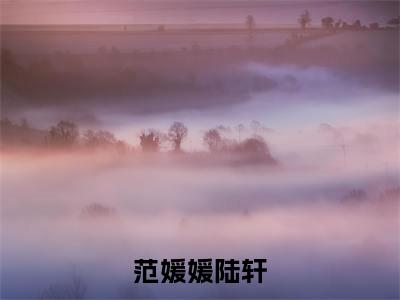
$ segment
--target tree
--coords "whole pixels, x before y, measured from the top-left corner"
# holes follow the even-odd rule
[[[203,139],[204,142],[208,147],[211,152],[216,152],[221,150],[222,142],[222,138],[218,130],[216,129],[210,129],[204,134]]]
[[[342,24],[342,29],[349,29],[351,27],[348,23],[344,21]]]
[[[81,216],[87,218],[102,218],[109,217],[115,215],[115,211],[113,208],[94,202],[96,203],[92,203],[89,205],[85,206],[81,212]]]
[[[52,144],[57,145],[70,146],[74,144],[78,141],[79,135],[79,131],[78,127],[75,123],[68,121],[60,121],[56,126],[52,126],[49,132],[49,142]]]
[[[329,30],[333,28],[334,20],[332,17],[325,17],[321,19],[321,23],[322,27]]]
[[[169,129],[168,136],[169,140],[173,143],[175,152],[180,152],[181,150],[181,144],[183,140],[187,135],[188,134],[188,130],[186,126],[181,122],[176,122],[175,122],[171,125]]]
[[[245,130],[245,126],[243,124],[239,124],[236,126],[236,130],[238,131],[239,139],[239,143],[241,140],[241,135],[244,130]]]
[[[271,155],[267,144],[263,138],[259,136],[254,136],[256,137],[249,138],[240,143],[236,146],[234,150],[238,153],[246,157],[252,161],[263,161],[272,164],[276,164],[276,160]]]
[[[250,124],[251,127],[253,131],[254,135],[257,135],[259,130],[263,127],[262,126],[260,122],[256,120],[253,120]]]
[[[255,27],[255,20],[253,15],[248,15],[246,18],[246,26],[248,30],[249,31],[253,31]]]
[[[70,282],[54,284],[51,284],[49,287],[42,291],[39,297],[41,299],[84,299],[86,294],[87,288],[86,284],[83,279],[74,272],[72,278]]]
[[[356,20],[352,25],[353,30],[354,29],[358,29],[357,30],[361,29],[362,25],[361,27],[361,22],[360,20]]]
[[[161,133],[156,130],[152,129],[149,129],[146,133],[144,130],[140,136],[140,144],[144,152],[158,152],[161,144]]]
[[[400,16],[396,17],[398,18],[393,18],[388,21],[387,24],[390,25],[399,26],[400,24]]]
[[[305,10],[303,14],[301,14],[298,20],[299,23],[302,29],[305,29],[311,22],[311,18],[310,14],[308,10]]]
[[[84,145],[91,147],[99,147],[115,145],[118,142],[114,135],[110,132],[103,130],[94,131],[92,130],[88,130],[84,133],[83,137],[83,141]]]
[[[334,29],[338,29],[341,28],[343,21],[340,19],[336,21],[334,27],[336,28]]]

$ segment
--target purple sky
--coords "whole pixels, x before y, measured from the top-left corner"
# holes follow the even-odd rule
[[[322,17],[329,15],[336,19],[340,18],[348,22],[359,19],[366,24],[376,21],[383,24],[389,19],[398,15],[399,7],[399,1],[375,1],[309,0],[204,0],[100,0],[95,1],[89,0],[1,0],[2,8],[1,24],[8,24],[134,24],[145,24],[154,23],[173,24],[208,23],[242,23],[246,14],[253,14],[258,24],[273,25],[287,25],[296,23],[298,15],[305,9],[310,10],[314,24],[319,24]]]

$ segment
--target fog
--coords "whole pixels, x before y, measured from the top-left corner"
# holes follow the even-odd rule
[[[3,35],[1,109],[1,298],[63,298],[79,282],[86,298],[399,298],[399,252],[400,151],[398,30],[393,28],[377,29],[272,29],[249,32],[239,29],[200,31],[190,29],[161,32],[137,32],[133,29],[55,30],[9,30]],[[139,258],[268,258],[264,284],[182,284],[134,285],[134,260]],[[342,8],[331,13],[348,16],[346,7],[363,7],[360,13],[373,20],[387,19],[396,3],[350,4],[335,0]],[[137,2],[145,6],[144,14],[157,14],[170,10],[181,14],[174,0],[163,6],[134,1],[123,2],[127,9]],[[156,129],[164,139],[153,153],[147,153],[142,139],[146,129]],[[112,142],[110,147],[88,147],[85,133],[89,129],[105,134]],[[236,1],[230,19],[243,18],[243,6],[255,10],[268,8],[263,1]],[[58,144],[54,136],[60,121],[70,127],[75,139],[70,143]],[[180,121],[188,130],[176,149],[168,133],[174,121]],[[192,9],[228,9],[221,1],[196,3],[187,0],[188,19]],[[213,149],[205,140],[205,134],[213,128],[220,136],[222,147]],[[58,4],[67,9],[88,8],[89,2],[69,1]],[[242,146],[249,140],[261,147],[262,157]],[[54,9],[50,1],[38,1],[45,11]],[[315,19],[327,6],[310,1],[317,8]],[[23,14],[9,14],[6,19],[17,22]],[[11,13],[19,4],[6,3]],[[293,19],[299,4],[290,1],[293,8]],[[371,7],[380,8],[375,16]]]
[[[333,70],[326,67],[290,65],[275,65],[252,62],[236,65],[237,69],[248,77],[258,75],[275,84],[266,91],[253,91],[244,98],[221,103],[217,96],[211,96],[206,106],[201,109],[188,109],[187,97],[177,96],[167,101],[167,110],[152,107],[144,114],[136,110],[138,104],[135,100],[110,106],[98,100],[89,106],[85,102],[57,103],[37,108],[22,106],[6,115],[13,120],[28,119],[29,123],[45,131],[62,119],[71,120],[77,123],[82,130],[89,128],[99,128],[112,131],[115,135],[137,147],[140,133],[144,128],[155,128],[165,131],[175,119],[185,123],[189,129],[189,135],[182,147],[188,151],[199,151],[205,149],[202,138],[205,131],[222,124],[230,130],[224,133],[227,137],[238,139],[237,124],[244,124],[243,137],[249,137],[255,134],[263,136],[276,156],[294,163],[303,164],[309,161],[316,163],[343,165],[342,145],[346,145],[348,149],[347,154],[349,161],[358,160],[358,166],[363,168],[376,164],[391,164],[396,161],[398,146],[398,95],[395,90],[368,85],[362,79],[349,72]],[[261,127],[256,133],[250,124],[255,120],[260,122]],[[149,97],[143,97],[144,104]],[[172,109],[175,102],[177,107]]]
[[[192,297],[194,288],[197,296],[223,297],[327,297],[395,297],[398,292],[399,237],[398,232],[398,168],[373,171],[362,175],[345,169],[303,170],[285,168],[274,169],[259,167],[202,167],[195,162],[165,156],[149,157],[145,155],[120,159],[108,155],[54,154],[34,158],[27,156],[7,156],[3,158],[2,175],[2,292],[4,297],[35,297],[52,283],[68,283],[75,271],[87,284],[89,297],[154,297],[179,296]],[[228,257],[243,258],[248,257],[268,257],[268,271],[265,284],[254,288],[222,286],[158,286],[132,287],[133,259],[143,257]],[[113,208],[111,215],[85,215],[84,208],[94,203]],[[359,198],[350,192],[354,190],[365,190],[365,197]]]

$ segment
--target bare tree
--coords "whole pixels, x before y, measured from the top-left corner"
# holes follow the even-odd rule
[[[305,10],[304,13],[301,14],[298,20],[299,23],[302,29],[305,29],[311,22],[311,18],[310,14],[308,10]]]
[[[79,133],[78,126],[72,122],[66,121],[61,121],[55,126],[51,127],[50,131],[49,132],[49,141],[51,144],[62,145],[67,146],[75,144],[78,140],[79,136]]]
[[[260,122],[256,120],[254,120],[250,123],[251,129],[252,127],[253,133],[254,135],[258,135],[259,132],[262,128],[262,126]]]
[[[208,147],[211,152],[216,152],[220,150],[221,150],[222,142],[222,138],[218,130],[216,129],[210,129],[204,134],[203,139],[204,142]]]
[[[111,146],[117,144],[118,141],[112,133],[104,130],[92,131],[94,130],[88,130],[84,133],[83,138],[83,144],[89,147],[94,147]]]
[[[238,130],[239,142],[241,141],[242,133],[245,129],[245,126],[242,124],[238,124],[236,127],[237,132]]]
[[[219,125],[215,128],[221,133],[227,134],[231,134],[232,133],[232,129],[229,126]]]
[[[183,140],[187,135],[188,134],[188,130],[186,126],[181,122],[174,122],[169,129],[168,136],[171,142],[173,143],[175,152],[180,152],[181,150],[181,144]]]

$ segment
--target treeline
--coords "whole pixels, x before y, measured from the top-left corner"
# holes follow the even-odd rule
[[[54,104],[54,99],[71,102],[90,101],[106,101],[111,97],[115,100],[121,102],[134,99],[141,110],[149,107],[160,107],[167,104],[166,97],[185,98],[185,103],[176,103],[175,109],[182,105],[192,108],[199,107],[199,98],[204,103],[227,102],[238,101],[250,96],[254,92],[267,91],[279,85],[274,79],[244,70],[240,66],[249,62],[316,65],[340,68],[360,68],[363,75],[365,65],[383,66],[387,59],[397,60],[397,54],[382,50],[383,46],[371,47],[365,42],[359,45],[350,41],[348,46],[337,45],[335,41],[330,45],[307,47],[296,47],[303,44],[337,32],[336,28],[364,29],[359,21],[349,25],[344,22],[327,17],[324,23],[328,30],[301,30],[294,31],[275,45],[266,47],[253,45],[251,39],[241,47],[235,46],[217,49],[194,43],[191,47],[169,50],[158,47],[157,51],[147,50],[140,51],[134,50],[124,51],[114,46],[110,47],[102,46],[92,53],[71,53],[67,51],[21,57],[9,49],[1,49],[1,77],[2,89],[31,105]],[[381,76],[377,76],[376,81],[381,80]],[[387,64],[392,66],[393,62]]]
[[[349,23],[340,19],[335,20],[332,16],[326,16],[321,19],[321,28],[326,29],[333,30],[331,29],[340,30],[366,30],[389,29],[393,29],[399,26],[400,22],[400,16],[393,18],[388,20],[385,27],[381,27],[381,25],[377,22],[370,23],[369,25],[363,25],[359,19],[355,20],[351,23]],[[297,23],[299,24],[300,28],[304,30],[310,27],[312,20],[311,14],[309,10],[306,10],[298,16]],[[248,15],[245,20],[245,24],[247,31],[251,32],[256,29],[256,21],[254,15]]]
[[[367,25],[366,24],[362,24],[361,20],[357,19],[352,22],[348,22],[344,21],[340,18],[336,20],[330,16],[326,16],[321,19],[320,24],[323,29],[334,30],[367,30],[390,29],[394,29],[399,26],[400,17],[393,18],[387,21],[386,26],[382,26],[377,22],[373,22]],[[304,29],[311,24],[311,20],[312,21],[310,12],[307,10],[302,14],[301,14],[298,20],[299,24]]]
[[[373,65],[392,68],[397,59],[394,53],[382,50],[379,45],[375,48],[366,48],[361,52],[353,47],[343,47],[339,45],[311,47],[294,47],[329,33],[311,33],[296,33],[289,37],[279,49],[252,48],[242,49],[235,47],[227,49],[211,50],[207,49],[180,51],[114,54],[110,50],[104,53],[86,54],[59,53],[30,57],[24,65],[13,52],[3,49],[1,53],[1,80],[3,93],[7,92],[15,98],[29,106],[36,106],[66,102],[72,104],[85,102],[106,103],[111,98],[117,103],[129,103],[134,100],[136,109],[144,111],[150,108],[167,107],[172,110],[183,108],[197,108],[203,106],[238,102],[249,97],[252,93],[266,91],[276,88],[279,84],[275,78],[249,71],[240,67],[249,62],[257,62],[269,64],[299,64],[360,70],[360,78],[365,77],[365,66]],[[378,73],[375,82],[384,81]],[[9,100],[7,105],[12,106],[15,101]],[[383,52],[376,55],[376,51]],[[176,100],[169,101],[169,97]]]
[[[96,130],[88,129],[82,132],[79,129],[78,125],[73,122],[62,120],[48,130],[41,130],[31,127],[25,119],[18,123],[14,123],[7,119],[2,119],[0,124],[2,148],[12,147],[28,147],[47,148],[53,150],[70,150],[74,149],[91,150],[100,150],[113,151],[119,154],[126,154],[134,152],[138,149],[142,152],[147,153],[157,153],[166,148],[171,150],[167,152],[178,154],[183,154],[182,145],[188,136],[189,130],[183,122],[174,121],[167,132],[149,128],[140,132],[139,139],[139,144],[136,148],[124,141],[117,139],[114,134],[106,130]],[[230,155],[239,157],[243,160],[249,162],[263,162],[271,164],[276,164],[277,162],[272,156],[265,140],[257,131],[267,130],[258,122],[254,120],[251,125],[255,133],[250,137],[241,139],[241,134],[244,129],[244,125],[238,125],[239,140],[227,137],[225,133],[230,130],[228,127],[220,126],[207,130],[203,135],[203,143],[207,148],[209,153],[217,155]]]
[[[46,104],[54,102],[54,98],[73,100],[79,98],[91,99],[95,101],[100,98],[105,99],[112,97],[133,99],[152,98],[163,98],[167,96],[185,96],[206,98],[226,96],[235,97],[246,95],[251,91],[260,91],[269,89],[273,86],[273,82],[263,76],[241,71],[237,68],[233,68],[230,64],[237,59],[237,54],[230,52],[228,60],[225,53],[220,53],[215,50],[202,50],[194,44],[191,49],[182,49],[177,51],[141,52],[122,53],[115,47],[110,48],[100,47],[96,53],[89,54],[81,54],[62,52],[34,57],[23,65],[18,56],[8,49],[1,49],[2,77],[2,86],[16,95],[29,99],[31,104]]]
[[[335,20],[333,17],[328,16],[321,18],[321,27],[325,31],[318,31],[314,32],[306,31],[305,29],[309,28],[312,20],[310,12],[306,10],[299,16],[298,22],[300,26],[303,30],[299,32],[293,32],[286,42],[285,46],[296,46],[322,37],[341,32],[346,31],[365,31],[372,30],[372,31],[388,29],[396,29],[399,25],[399,21],[400,17],[391,19],[387,22],[387,26],[383,27],[377,22],[370,23],[369,25],[362,24],[362,22],[358,19],[350,23],[347,22],[340,19]]]

